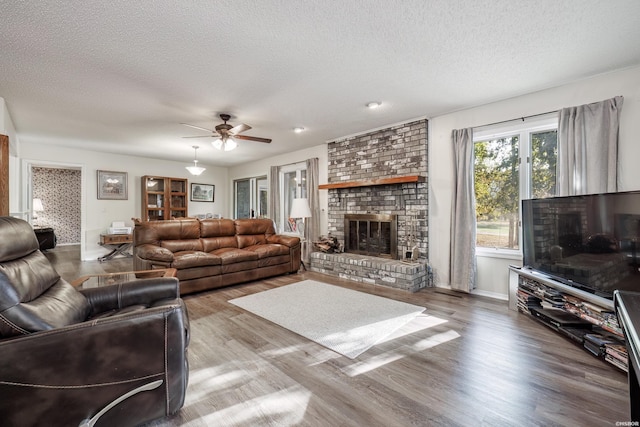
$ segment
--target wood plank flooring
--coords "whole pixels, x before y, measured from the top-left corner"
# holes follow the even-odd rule
[[[304,272],[201,293],[184,297],[189,311],[191,329],[189,387],[184,408],[175,416],[154,422],[148,426],[538,426],[615,426],[617,421],[628,421],[628,392],[626,374],[592,356],[575,344],[526,316],[509,310],[505,302],[438,289],[428,289],[412,294],[397,290],[345,281],[316,273]],[[228,303],[230,299],[304,280],[313,279],[426,307],[425,313],[403,331],[404,335],[375,346],[354,360],[349,359]],[[130,270],[132,260],[119,258],[104,263],[75,261],[72,248],[61,251],[57,248],[47,254],[63,277],[69,280],[84,274]]]

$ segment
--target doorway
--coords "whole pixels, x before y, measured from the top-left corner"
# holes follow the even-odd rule
[[[268,182],[266,176],[234,180],[234,202],[235,210],[234,214],[236,219],[247,218],[264,218],[267,216],[268,202]]]
[[[58,246],[75,246],[79,248],[80,259],[84,259],[85,245],[82,238],[85,225],[84,204],[84,188],[83,165],[24,160],[23,166],[25,187],[24,198],[30,220],[34,226],[52,228],[56,236]],[[37,211],[33,207],[38,207]]]

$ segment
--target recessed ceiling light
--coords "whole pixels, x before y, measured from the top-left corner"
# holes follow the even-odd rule
[[[374,101],[366,104],[366,107],[370,109],[374,109],[379,107],[383,104],[382,103],[378,101]]]
[[[305,129],[304,127],[294,127],[293,130],[296,133],[300,133],[306,130]]]

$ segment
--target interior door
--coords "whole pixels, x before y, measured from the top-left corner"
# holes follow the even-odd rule
[[[253,177],[234,181],[234,188],[235,192],[234,196],[235,202],[235,218],[264,218],[267,216],[268,204],[268,182],[266,177]]]

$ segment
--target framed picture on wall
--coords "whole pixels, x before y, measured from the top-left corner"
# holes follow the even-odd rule
[[[116,200],[128,200],[128,195],[127,172],[103,171],[98,169],[97,174],[97,199]]]
[[[191,183],[191,196],[190,200],[200,202],[214,202],[215,185]]]

